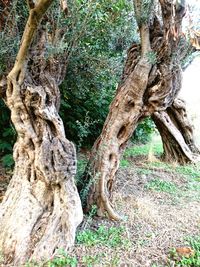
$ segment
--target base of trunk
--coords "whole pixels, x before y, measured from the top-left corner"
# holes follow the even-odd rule
[[[72,180],[70,179],[65,180],[61,183],[48,187],[46,186],[45,181],[39,181],[34,184],[23,178],[27,177],[27,168],[22,168],[23,164],[21,167],[15,167],[15,173],[9,185],[5,196],[0,208],[0,249],[3,254],[5,265],[12,263],[12,266],[19,266],[30,259],[37,260],[42,260],[47,259],[56,253],[56,250],[61,248],[67,250],[74,244],[76,227],[82,220],[82,208],[76,188]]]

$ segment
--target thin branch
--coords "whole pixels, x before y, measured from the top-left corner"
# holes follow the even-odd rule
[[[19,84],[23,79],[23,74],[21,77],[21,73],[25,64],[28,51],[33,40],[34,35],[41,20],[43,16],[54,0],[40,0],[36,6],[32,9],[30,9],[29,16],[22,38],[21,45],[18,52],[14,66],[11,72],[9,73],[8,78],[12,78],[13,75],[18,76]]]

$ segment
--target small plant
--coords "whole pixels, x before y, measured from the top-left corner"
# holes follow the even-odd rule
[[[70,267],[76,267],[78,263],[78,261],[76,257],[77,256],[72,257],[66,254],[67,253],[63,250],[60,250],[57,256],[56,256],[50,260],[48,261],[47,266],[50,267],[63,267],[61,266],[65,267],[69,266]]]
[[[78,132],[79,141],[78,142],[78,148],[81,148],[82,144],[83,146],[84,140],[87,136],[91,134],[91,132],[90,128],[93,124],[94,125],[98,123],[98,120],[93,120],[93,122],[88,114],[90,113],[88,111],[85,116],[85,119],[83,123],[82,123],[78,120],[76,121]]]
[[[152,65],[156,64],[157,60],[157,56],[156,52],[152,51],[151,51],[147,53],[147,56],[148,62],[152,64]]]
[[[120,266],[119,261],[120,263],[120,258],[118,256],[114,256],[110,263],[112,267],[113,266]]]
[[[125,168],[130,166],[130,162],[128,160],[124,159],[123,158],[120,162],[120,167]]]
[[[160,192],[164,192],[173,194],[174,193],[177,191],[177,187],[174,183],[165,181],[158,179],[154,179],[150,181],[149,181],[147,185],[146,186],[147,189],[154,190]]]
[[[113,227],[107,228],[103,226],[100,226],[96,231],[90,230],[86,230],[79,232],[76,238],[77,243],[79,244],[83,244],[87,246],[103,245],[106,246],[111,247],[126,246],[130,244],[130,242],[128,239],[124,238],[123,234],[125,230],[123,227]]]
[[[95,255],[93,256],[89,255],[85,255],[84,257],[83,255],[82,261],[84,264],[84,266],[91,267],[95,264],[99,263],[100,257],[99,259],[99,255]]]

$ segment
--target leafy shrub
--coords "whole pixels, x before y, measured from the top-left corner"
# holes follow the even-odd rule
[[[149,142],[151,138],[151,134],[155,131],[155,125],[151,118],[147,117],[149,118],[146,118],[142,121],[140,122],[135,131],[133,135],[132,140],[134,142],[145,143]]]
[[[74,141],[79,146],[91,146],[101,132],[103,124],[108,113],[109,106],[116,90],[117,84],[119,82],[123,67],[127,48],[129,47],[133,40],[138,38],[138,34],[136,30],[134,18],[131,13],[133,10],[132,4],[129,0],[117,1],[114,2],[110,0],[107,1],[101,0],[92,2],[88,4],[88,1],[79,1],[77,8],[75,3],[70,2],[71,8],[77,11],[75,20],[75,28],[70,28],[71,40],[69,35],[68,44],[77,37],[77,39],[72,51],[71,51],[65,80],[61,86],[62,100],[60,113],[63,119],[66,130],[66,134],[69,139]]]
[[[10,112],[9,110],[1,99],[0,100],[0,107],[1,111],[0,115],[1,129],[2,129],[0,132],[0,152],[1,160],[4,166],[9,168],[13,166],[14,162],[12,156],[12,148],[14,143],[16,139],[16,134],[15,130],[10,121]]]

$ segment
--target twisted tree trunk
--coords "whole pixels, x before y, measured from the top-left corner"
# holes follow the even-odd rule
[[[86,200],[86,211],[90,209],[93,204],[96,204],[98,209],[98,215],[102,216],[106,215],[112,219],[119,219],[119,217],[112,208],[111,199],[115,175],[119,165],[120,156],[139,121],[147,116],[161,112],[171,106],[181,87],[182,75],[181,77],[180,57],[184,42],[181,32],[182,19],[185,12],[185,6],[184,1],[174,3],[170,0],[159,0],[160,5],[158,9],[162,15],[152,12],[153,1],[145,2],[141,0],[135,0],[134,5],[136,18],[140,32],[141,45],[133,44],[129,50],[122,78],[122,81],[117,90],[116,96],[110,106],[109,112],[101,134],[94,144],[88,166],[85,174],[83,178],[83,183],[79,185],[79,191],[84,192],[85,188],[89,189],[88,196]]]
[[[139,26],[141,41],[141,57],[134,65],[127,66],[127,74],[123,81],[119,86],[115,97],[110,106],[109,113],[105,122],[101,135],[96,141],[93,147],[89,164],[86,176],[84,178],[84,187],[87,182],[89,183],[89,195],[87,199],[87,205],[86,209],[88,209],[94,204],[96,204],[98,208],[98,215],[102,216],[106,213],[111,219],[118,220],[120,217],[114,210],[109,200],[110,199],[116,172],[119,166],[120,155],[129,139],[132,135],[141,114],[143,103],[143,96],[147,86],[149,74],[151,70],[152,65],[147,58],[147,54],[151,52],[148,22],[144,21]],[[140,2],[137,7],[138,13],[142,13],[142,6]],[[137,49],[137,46],[133,46],[132,50]],[[79,188],[81,190],[83,187],[81,184]],[[130,58],[133,53],[129,53]]]
[[[65,138],[63,123],[58,114],[59,102],[59,92],[58,85],[63,77],[62,62],[52,58],[46,60],[44,55],[47,38],[45,31],[41,28],[31,48],[30,47],[41,19],[53,0],[41,0],[30,9],[30,13],[22,39],[21,45],[13,68],[8,77],[7,97],[6,101],[11,111],[11,118],[18,134],[17,142],[14,147],[14,154],[15,166],[14,173],[0,208],[0,249],[4,257],[4,264],[12,264],[12,266],[20,266],[29,259],[43,259],[52,256],[58,248],[68,249],[74,244],[76,228],[82,219],[82,210],[80,200],[74,182],[74,177],[76,170],[76,155],[74,145]]]
[[[156,112],[152,115],[152,119],[153,119],[160,133],[162,139],[164,152],[163,155],[164,160],[170,162],[176,162],[180,164],[184,164],[192,162],[195,162],[199,160],[199,148],[195,145],[193,133],[193,128],[187,116],[185,104],[183,100],[179,99],[175,99],[172,105],[164,111]]]

